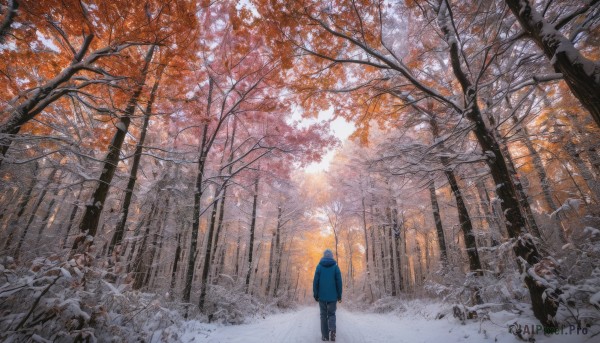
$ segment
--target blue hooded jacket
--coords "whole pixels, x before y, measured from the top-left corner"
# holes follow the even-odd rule
[[[342,281],[340,269],[335,260],[331,257],[323,257],[320,261],[316,268],[313,284],[313,296],[320,301],[330,302],[342,299]]]

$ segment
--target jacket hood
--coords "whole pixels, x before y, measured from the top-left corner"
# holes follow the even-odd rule
[[[336,261],[332,258],[327,257],[323,257],[320,261],[319,264],[323,266],[324,267],[330,267],[336,264]]]

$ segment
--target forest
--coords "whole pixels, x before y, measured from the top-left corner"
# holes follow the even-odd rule
[[[144,0],[0,0],[0,340],[10,342],[187,342],[185,330],[218,330],[313,306],[313,274],[324,249],[332,249],[344,281],[344,308],[351,312],[415,316],[424,302],[437,320],[472,329],[472,342],[490,338],[480,326],[491,322],[512,341],[545,341],[554,331],[575,328],[577,335],[562,338],[595,341],[600,329],[600,0]],[[543,333],[523,331],[523,323],[541,325]],[[513,319],[494,324],[495,317],[509,313]]]

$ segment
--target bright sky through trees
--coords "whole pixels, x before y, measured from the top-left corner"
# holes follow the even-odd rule
[[[329,122],[331,132],[340,142],[340,144],[344,144],[353,133],[354,133],[355,127],[352,123],[341,117],[334,118],[334,109],[332,108],[319,112],[319,113],[317,118],[303,118],[298,111],[294,112],[290,120],[298,120],[301,126],[305,126],[317,122]],[[313,173],[327,171],[332,160],[336,152],[335,148],[328,151],[322,158],[321,162],[314,162],[304,167],[304,172]]]

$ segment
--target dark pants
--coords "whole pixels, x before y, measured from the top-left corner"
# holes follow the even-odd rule
[[[321,328],[322,337],[329,337],[329,331],[336,331],[336,319],[335,315],[336,309],[336,302],[334,301],[331,302],[319,301],[320,310],[320,314]]]

